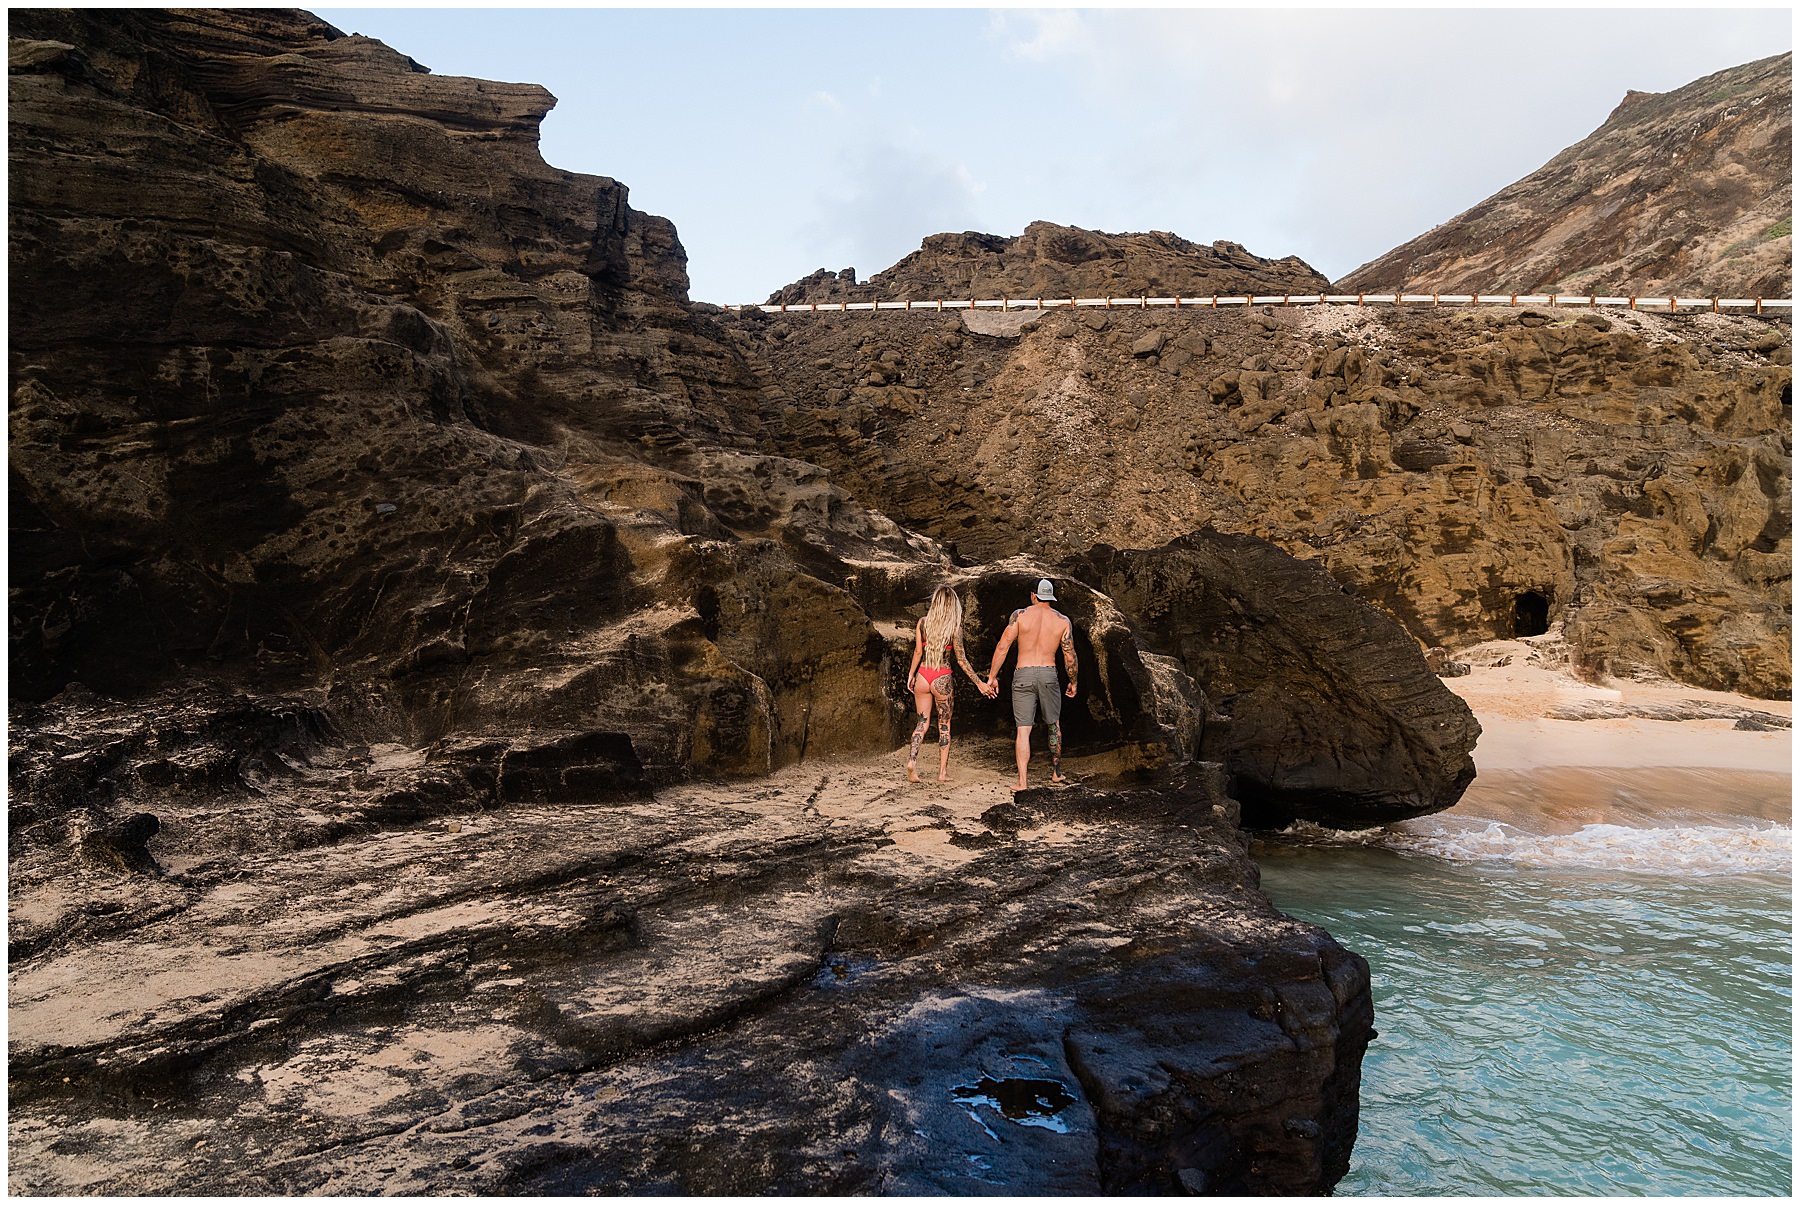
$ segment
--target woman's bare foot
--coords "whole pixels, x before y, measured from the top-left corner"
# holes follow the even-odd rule
[[[1067,785],[1070,780],[1059,774],[1054,774],[1050,780],[1052,785]]]
[[[923,781],[918,775],[915,766],[907,766],[907,780],[911,783],[919,783]]]

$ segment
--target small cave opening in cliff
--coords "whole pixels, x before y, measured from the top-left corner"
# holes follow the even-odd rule
[[[1780,405],[1785,409],[1791,409],[1791,382],[1783,384],[1780,395]]]
[[[1549,600],[1539,591],[1525,591],[1515,599],[1513,611],[1513,638],[1523,638],[1544,635],[1548,630]]]

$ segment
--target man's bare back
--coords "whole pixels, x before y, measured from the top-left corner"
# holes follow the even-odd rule
[[[1035,603],[1014,613],[1008,626],[1016,628],[1017,666],[1052,666],[1064,640],[1072,640],[1072,624],[1068,618],[1046,604]]]

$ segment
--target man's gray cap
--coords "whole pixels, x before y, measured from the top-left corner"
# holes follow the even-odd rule
[[[1047,579],[1040,579],[1035,592],[1035,597],[1048,601],[1055,601],[1056,599],[1051,581]]]

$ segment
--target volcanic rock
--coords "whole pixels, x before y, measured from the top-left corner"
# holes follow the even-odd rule
[[[932,560],[937,550],[845,497],[818,467],[756,453],[734,416],[754,411],[754,378],[686,303],[683,253],[668,222],[629,209],[622,185],[549,168],[536,153],[536,127],[553,100],[541,88],[434,77],[375,41],[345,36],[304,14],[36,12],[13,23],[14,34],[84,49],[23,54],[12,74],[12,682],[14,698],[45,699],[71,682],[124,698],[199,678],[314,698],[360,743],[425,743],[472,728],[509,750],[509,784],[537,799],[532,764],[578,761],[582,789],[630,789],[696,768],[756,772],[815,749],[890,747],[868,621],[840,586],[851,561]]]
[[[1270,261],[1253,255],[1237,244],[1220,240],[1207,247],[1166,232],[1111,234],[1039,221],[1029,224],[1020,236],[1007,237],[971,232],[927,236],[919,250],[859,285],[852,270],[834,274],[821,270],[772,294],[766,304],[885,300],[948,300],[964,298],[1023,298],[1211,296],[1241,293],[1314,295],[1329,288],[1325,278],[1295,256]]]
[[[1218,768],[1200,767],[1162,791],[1023,793],[1026,826],[984,826],[998,787],[867,805],[895,771],[827,761],[738,787],[695,785],[624,807],[519,806],[446,825],[365,834],[322,849],[186,867],[158,910],[129,909],[111,935],[14,961],[10,1000],[11,1177],[21,1193],[438,1194],[1005,1192],[1176,1192],[1184,1173],[1226,1193],[1319,1193],[1345,1172],[1355,1132],[1359,1058],[1372,1035],[1367,966],[1316,928],[1279,915],[1262,899]],[[981,852],[948,839],[966,831],[999,837]]]
[[[1188,309],[1044,314],[1037,330],[1006,339],[975,336],[950,315],[889,313],[874,330],[868,314],[790,316],[788,339],[772,343],[758,318],[727,319],[732,337],[782,402],[762,407],[765,446],[822,463],[857,499],[979,561],[1024,553],[1054,563],[1099,544],[1152,549],[1202,526],[1256,535],[1323,566],[1350,591],[1390,612],[1422,646],[1454,648],[1558,628],[1583,676],[1668,677],[1711,689],[1784,697],[1791,685],[1791,328],[1784,318],[1542,310],[1551,320],[1527,326],[1511,309],[1273,307],[1270,314]],[[859,373],[886,351],[920,387],[859,385]],[[1132,349],[1150,335],[1167,337],[1158,356],[1135,356]]]
[[[1349,597],[1326,572],[1253,538],[1202,530],[1154,550],[1120,550],[1098,545],[1068,568],[1115,600],[1156,652],[1177,658],[1218,713],[1206,722],[1202,755],[1223,762],[1248,823],[1271,829],[1299,818],[1344,828],[1367,828],[1451,807],[1476,775],[1471,755],[1481,728],[1465,703],[1441,684],[1415,642],[1381,610]]]
[[[1084,694],[1070,712],[1070,753],[1140,789],[1023,801],[1043,831],[979,822],[1010,795],[994,778],[908,793],[891,752],[909,727],[899,683],[910,620],[938,581],[963,585],[982,654],[1042,560],[979,567],[850,498],[826,469],[772,445],[761,416],[793,407],[756,343],[785,347],[793,328],[691,307],[674,228],[630,207],[623,185],[549,168],[536,153],[543,89],[435,76],[399,53],[294,11],[22,10],[11,15],[11,230],[10,1176],[34,1193],[1136,1191],[1325,1192],[1346,1170],[1370,1011],[1366,965],[1261,897],[1221,770],[1193,761],[1207,702],[1175,658],[1150,652],[1105,596],[1070,583]],[[900,344],[853,358],[864,384],[823,403],[851,426],[918,409],[924,378]],[[957,755],[975,765],[1005,706],[966,699]],[[1015,1125],[1019,1100],[1054,1112],[1053,1127]],[[936,489],[960,480],[950,460],[924,474]]]
[[[1667,94],[1630,92],[1595,133],[1556,156],[1544,167],[1438,227],[1347,275],[1334,286],[1339,292],[1536,293],[1709,297],[1789,297],[1792,292],[1792,54],[1786,53],[1716,73]]]

